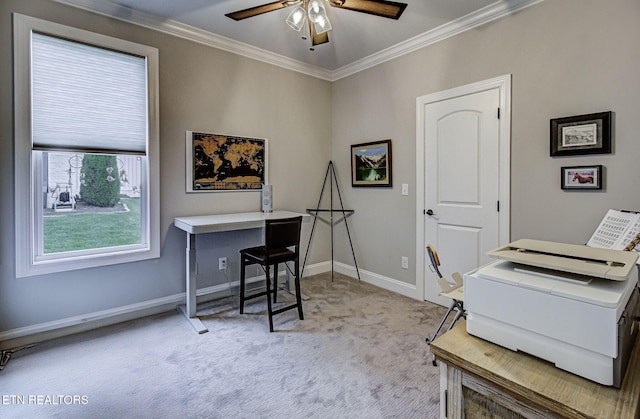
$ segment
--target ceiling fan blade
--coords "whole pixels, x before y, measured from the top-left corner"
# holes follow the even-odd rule
[[[353,11],[360,12],[398,20],[407,6],[407,4],[398,2],[383,0],[329,0],[329,4],[334,7]]]
[[[281,0],[270,3],[226,14],[224,15],[237,21],[269,12],[282,9],[288,7],[292,5],[300,2],[302,0],[294,0],[290,1],[286,0]]]

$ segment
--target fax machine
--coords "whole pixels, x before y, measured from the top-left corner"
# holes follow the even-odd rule
[[[620,387],[638,330],[638,318],[640,311],[638,284],[637,253],[534,240],[520,240],[488,253],[498,260],[464,275],[466,323],[468,333],[513,350],[522,351],[554,363],[557,367],[602,384]]]

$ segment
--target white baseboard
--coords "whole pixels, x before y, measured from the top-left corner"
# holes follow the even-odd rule
[[[358,268],[360,275],[360,280],[390,291],[415,299],[422,300],[418,295],[418,291],[415,285],[408,284],[389,277],[384,276]],[[354,266],[349,265],[339,262],[334,262],[334,267],[335,271],[348,276],[356,278],[358,277],[357,272]]]
[[[110,309],[9,330],[0,333],[0,349],[4,350],[23,347],[44,341],[119,323],[147,316],[158,314],[176,309],[179,304],[184,304],[186,297],[185,292],[174,295]],[[412,298],[418,299],[416,287],[375,273],[359,269],[361,280],[384,289]],[[198,303],[230,295],[232,288],[239,286],[239,280],[228,283],[200,289],[197,290]],[[328,261],[310,265],[305,267],[302,278],[330,271],[332,262]],[[334,262],[334,268],[336,272],[355,278],[358,276],[355,267],[339,262]],[[247,282],[257,282],[265,278],[259,277],[249,278]]]
[[[86,314],[9,330],[0,333],[0,349],[6,349],[23,347],[47,340],[102,327],[133,319],[161,313],[175,309],[178,304],[185,302],[185,293],[175,295],[111,309]]]
[[[325,261],[327,262],[322,262],[307,266],[304,267],[304,271],[302,273],[302,278],[304,278],[322,273],[330,271],[331,265],[330,261]]]

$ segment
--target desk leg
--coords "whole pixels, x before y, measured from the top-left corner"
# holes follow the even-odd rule
[[[208,332],[208,330],[196,315],[197,309],[196,292],[197,294],[197,278],[196,239],[195,234],[187,233],[186,262],[186,307],[183,305],[179,306],[180,310],[190,322],[196,331],[200,334]]]
[[[286,274],[285,286],[280,288],[288,293],[295,296],[295,289],[294,285],[291,281],[291,272],[288,265],[288,262],[285,262],[285,276]],[[306,295],[301,293],[301,299],[304,301],[310,300],[310,297]]]

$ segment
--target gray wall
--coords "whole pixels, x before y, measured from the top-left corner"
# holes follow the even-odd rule
[[[184,194],[184,130],[201,130],[269,138],[270,142],[270,183],[274,184],[275,206],[300,211],[315,206],[328,160],[334,158],[345,206],[357,210],[350,222],[359,267],[383,278],[415,286],[415,131],[416,97],[506,74],[512,74],[512,240],[525,237],[577,243],[585,242],[608,208],[640,209],[635,165],[640,149],[634,124],[640,114],[640,24],[640,3],[636,0],[548,0],[512,15],[333,83],[326,82],[139,27],[42,0],[2,0],[0,6],[0,183],[5,199],[0,209],[0,332],[175,295],[184,291],[184,234],[171,226],[174,216],[259,209],[259,197],[252,193]],[[13,11],[153,46],[160,49],[161,234],[162,256],[158,260],[16,280],[14,265],[13,153],[11,15]],[[615,112],[614,152],[610,155],[564,158],[549,158],[549,119],[553,118],[608,110]],[[392,189],[353,189],[350,185],[350,144],[389,138],[393,139],[394,185]],[[560,166],[601,163],[606,167],[604,192],[564,192],[560,190]],[[255,241],[260,236],[255,232],[213,235],[200,243],[211,250],[211,260],[234,253],[239,245]],[[322,226],[314,240],[311,263],[328,261],[327,228]],[[348,265],[353,263],[343,228],[336,228],[337,259]],[[201,281],[203,287],[229,280],[212,268],[213,279]],[[400,269],[400,255],[410,256],[411,270]],[[230,277],[237,277],[237,260],[230,259]],[[400,184],[410,184],[410,196],[400,196]]]
[[[640,24],[640,3],[636,0],[548,0],[511,15],[333,83],[333,159],[342,178],[342,187],[348,191],[348,204],[357,211],[353,219],[360,267],[415,286],[416,196],[415,185],[416,97],[507,74],[512,74],[511,239],[530,238],[581,244],[587,241],[609,208],[640,210],[637,164],[640,148],[636,123],[640,114]],[[549,119],[610,110],[614,112],[614,152],[609,155],[551,158],[549,154]],[[393,189],[366,189],[350,188],[350,144],[389,138],[393,140]],[[600,192],[565,192],[560,189],[560,166],[600,164],[605,166],[605,189]],[[410,270],[400,269],[400,257],[410,256]],[[410,196],[401,196],[401,183],[410,184]],[[339,254],[344,263],[350,263],[350,254],[343,248]],[[347,239],[340,238],[336,243],[345,244]]]
[[[194,194],[185,194],[185,130],[191,130],[268,138],[269,142],[269,182],[274,185],[274,207],[300,211],[315,206],[331,149],[331,90],[328,82],[171,36],[44,0],[3,0],[0,4],[0,119],[0,188],[4,197],[0,210],[2,221],[0,225],[0,332],[68,318],[163,298],[184,292],[184,273],[185,233],[171,225],[175,216],[260,210],[260,198],[258,192],[237,192]],[[150,261],[50,275],[16,279],[14,263],[14,203],[11,198],[14,187],[12,73],[12,11],[156,47],[160,57],[160,94],[161,258]],[[209,262],[215,261],[215,269],[206,266],[204,258],[199,261],[201,271],[211,271],[212,278],[205,277],[197,285],[204,287],[239,279],[237,251],[241,245],[253,245],[261,240],[259,232],[252,230],[247,232],[217,234],[203,239],[200,247],[211,250]],[[325,234],[319,234],[315,239],[309,263],[327,260],[328,252],[322,244]],[[226,276],[217,270],[218,256],[229,256],[229,270]]]

